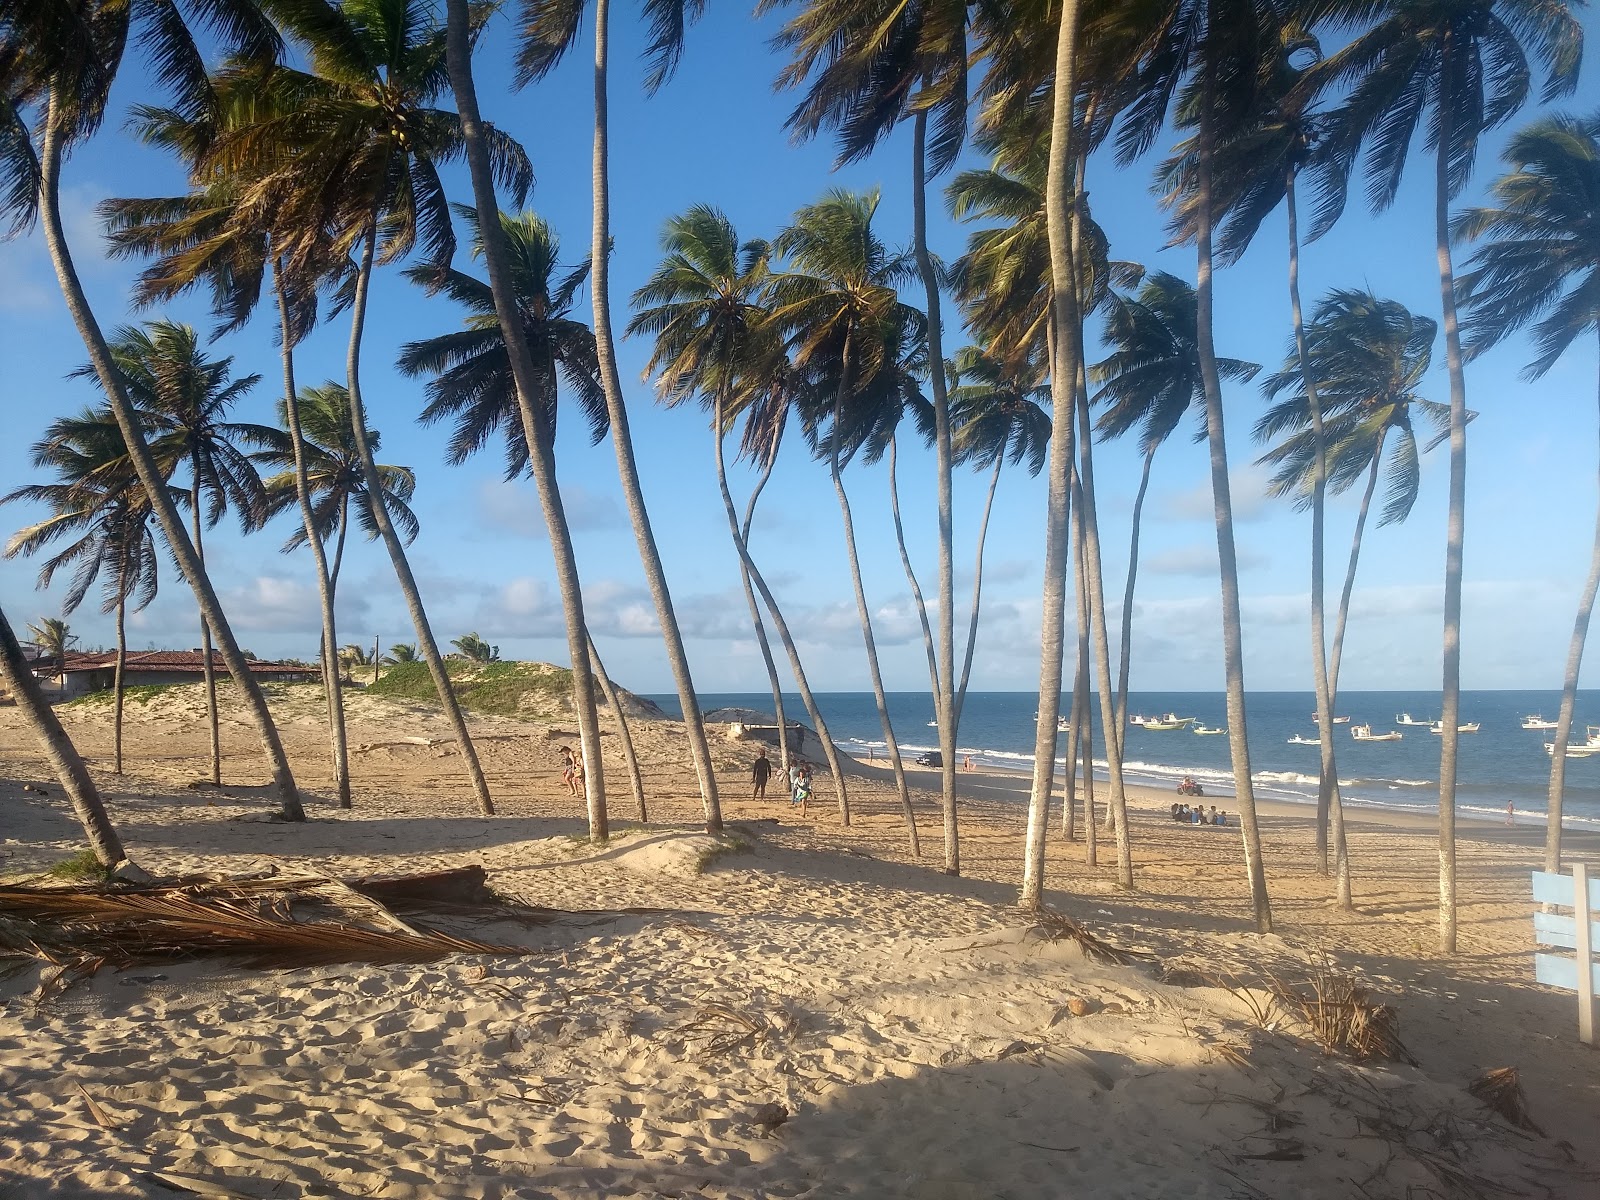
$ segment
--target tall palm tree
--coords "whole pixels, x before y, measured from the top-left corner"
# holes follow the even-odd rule
[[[1182,106],[1197,114],[1195,164],[1196,330],[1218,547],[1228,731],[1236,797],[1240,810],[1246,869],[1257,930],[1270,933],[1272,926],[1249,758],[1238,574],[1220,375],[1214,344],[1214,274],[1213,239],[1217,210],[1213,190],[1215,149],[1227,130],[1242,124],[1252,110],[1269,45],[1275,39],[1280,16],[1261,0],[1166,0],[1150,12],[1122,8],[1107,18],[1128,27],[1133,48],[1128,88],[1129,102],[1117,134],[1118,157],[1126,164],[1147,151],[1165,126],[1176,95],[1183,94]]]
[[[594,0],[594,143],[592,188],[593,210],[591,257],[593,265],[591,287],[597,352],[621,485],[677,690],[708,828],[715,833],[722,825],[715,770],[683,642],[642,492],[616,355],[611,316],[609,260],[611,246],[608,87],[610,19],[610,0]],[[523,85],[546,75],[575,43],[587,0],[526,0],[523,6],[517,82]],[[680,61],[687,24],[698,17],[703,7],[692,0],[645,0],[644,11],[651,30],[644,54],[648,64],[644,81],[647,92],[654,93],[670,78]]]
[[[1365,480],[1337,611],[1328,664],[1329,697],[1337,697],[1348,615],[1366,523],[1381,474],[1389,480],[1378,525],[1404,521],[1411,511],[1420,487],[1420,456],[1414,413],[1441,432],[1448,427],[1448,409],[1417,394],[1429,366],[1438,325],[1396,303],[1362,291],[1334,290],[1320,301],[1305,329],[1303,359],[1300,338],[1293,339],[1283,368],[1262,382],[1263,392],[1279,399],[1257,422],[1253,434],[1259,441],[1282,439],[1257,462],[1274,468],[1268,494],[1289,498],[1302,509],[1314,503],[1319,442],[1326,460],[1325,486],[1337,495]],[[1316,436],[1303,363],[1308,364],[1323,420],[1323,435]]]
[[[28,628],[34,643],[55,665],[55,674],[61,675],[65,667],[65,656],[72,644],[78,641],[78,636],[71,633],[68,622],[62,618],[41,618],[37,624],[30,624]],[[44,499],[42,496],[20,496],[13,493],[6,498],[31,499]],[[66,497],[70,500],[76,497]]]
[[[553,552],[572,672],[573,700],[578,722],[591,840],[604,841],[609,834],[599,727],[592,677],[598,663],[584,616],[583,600],[573,543],[555,473],[553,444],[535,402],[539,384],[532,352],[518,320],[519,305],[507,241],[498,221],[478,228],[479,243],[489,279],[492,303],[506,342],[524,443],[532,448],[528,459]],[[490,130],[481,119],[471,59],[475,20],[469,0],[446,0],[446,67],[460,116],[463,145],[472,183],[476,212],[500,212]],[[637,788],[642,821],[644,812],[642,785]],[[637,782],[636,761],[630,752],[629,765]]]
[[[0,610],[0,681],[16,699],[28,722],[40,737],[41,745],[73,807],[98,862],[109,869],[126,860],[125,851],[84,762],[61,725],[28,665],[20,645],[4,612]]]
[[[813,0],[786,24],[774,42],[794,55],[779,77],[779,87],[810,83],[786,124],[798,137],[812,137],[825,128],[836,131],[839,165],[864,158],[909,116],[911,124],[913,230],[911,249],[922,286],[926,317],[927,360],[936,367],[928,375],[935,456],[938,543],[937,654],[923,598],[900,538],[902,556],[927,645],[941,760],[941,789],[946,828],[946,872],[960,871],[955,802],[955,760],[959,710],[955,702],[952,428],[947,382],[941,368],[944,361],[941,280],[927,239],[927,180],[952,166],[964,144],[967,127],[970,17],[967,0],[908,3],[899,0]],[[757,11],[777,5],[771,0]]]
[[[442,269],[454,251],[455,237],[437,166],[464,150],[458,115],[432,106],[446,86],[444,25],[402,0],[338,6],[323,0],[304,0],[280,12],[286,34],[306,51],[310,72],[283,67],[237,71],[225,84],[234,122],[220,134],[206,155],[206,165],[244,180],[259,210],[270,212],[272,234],[292,271],[326,257],[331,228],[335,254],[353,253],[357,260],[345,378],[360,465],[370,493],[379,490],[376,464],[367,441],[360,360],[374,266],[403,259],[421,242],[429,262]],[[493,812],[492,800],[458,700],[454,696],[401,539],[381,505],[372,511],[415,627],[418,643],[457,739],[481,812]],[[494,170],[520,201],[531,182],[531,168],[521,146],[497,131],[490,140]]]
[[[77,537],[42,565],[38,585],[45,589],[59,570],[70,565],[74,572],[62,605],[64,614],[76,610],[94,584],[103,575],[101,612],[115,612],[117,655],[114,675],[113,770],[122,774],[124,679],[126,659],[126,615],[130,602],[137,613],[154,599],[158,582],[158,555],[149,525],[150,507],[128,462],[125,443],[110,411],[86,411],[76,418],[57,419],[32,448],[32,465],[54,470],[56,481],[22,486],[0,498],[0,503],[21,501],[44,504],[52,515],[16,533],[6,545],[5,556],[32,555],[68,536]],[[64,621],[44,622],[63,655],[70,636]]]
[[[214,111],[217,102],[189,22],[196,19],[230,48],[259,61],[272,59],[282,47],[277,31],[256,5],[243,0],[191,5],[152,0],[116,3],[99,0],[71,7],[56,0],[18,0],[0,27],[0,94],[7,99],[0,113],[0,221],[20,232],[40,218],[61,291],[124,436],[133,465],[152,502],[155,517],[217,641],[227,667],[243,691],[247,709],[260,734],[285,818],[299,820],[304,815],[291,770],[259,685],[253,677],[181,521],[173,499],[164,493],[159,469],[147,448],[134,404],[123,388],[101,327],[89,305],[65,234],[60,205],[61,175],[67,151],[92,137],[106,116],[112,87],[131,39],[156,63],[157,84],[178,97],[178,107],[197,113]]]
[[[1600,332],[1600,114],[1585,117],[1555,113],[1516,133],[1502,156],[1510,169],[1492,184],[1493,205],[1458,214],[1453,229],[1455,236],[1482,240],[1460,281],[1468,312],[1468,355],[1475,355],[1532,321],[1537,356],[1524,371],[1528,379],[1544,375],[1581,334]],[[1600,517],[1598,513],[1589,573],[1580,598],[1569,647],[1547,799],[1546,871],[1560,872],[1566,751],[1589,622],[1600,583]]]
[[[1137,428],[1143,469],[1133,505],[1128,572],[1124,593],[1116,700],[1118,737],[1125,728],[1131,652],[1132,617],[1138,566],[1142,510],[1155,453],[1171,435],[1187,413],[1203,409],[1204,389],[1198,346],[1195,291],[1187,283],[1163,271],[1149,274],[1136,297],[1118,297],[1107,307],[1103,340],[1113,351],[1090,370],[1090,381],[1101,385],[1091,400],[1105,407],[1095,426],[1103,439],[1123,437]],[[1259,365],[1219,356],[1216,369],[1223,379],[1247,381],[1259,371]]]
[[[1434,153],[1435,252],[1439,274],[1442,320],[1451,393],[1449,511],[1445,556],[1440,809],[1440,946],[1446,954],[1456,950],[1455,808],[1460,700],[1460,624],[1464,530],[1467,402],[1449,225],[1449,203],[1469,183],[1480,135],[1509,119],[1525,102],[1532,88],[1529,51],[1544,67],[1546,101],[1576,87],[1582,44],[1582,27],[1564,0],[1404,0],[1380,9],[1381,19],[1309,73],[1311,86],[1333,85],[1346,91],[1346,101],[1329,119],[1329,155],[1344,175],[1365,150],[1369,198],[1375,210],[1387,209],[1397,193],[1414,132],[1425,113],[1429,116],[1427,145]],[[1365,22],[1373,6],[1353,3],[1344,19]]]
[[[265,518],[265,495],[253,463],[235,442],[261,434],[262,427],[228,421],[229,410],[259,382],[257,374],[232,379],[232,357],[208,358],[193,327],[160,320],[141,326],[118,329],[110,344],[111,355],[129,396],[144,417],[150,433],[150,450],[164,479],[172,479],[181,468],[188,475],[187,502],[191,511],[191,535],[197,560],[204,569],[203,527],[214,526],[230,508],[247,530]],[[213,785],[221,784],[221,755],[211,631],[201,615],[202,663],[210,738],[210,772]],[[75,374],[92,375],[94,369],[85,366]]]
[[[415,645],[406,643],[398,643],[390,647],[384,661],[392,665],[400,665],[418,661]]]
[[[989,470],[990,476],[976,540],[972,598],[962,666],[953,697],[958,721],[967,694],[979,626],[985,545],[992,507],[1003,465],[1008,461],[1014,466],[1025,464],[1029,475],[1037,477],[1047,464],[1051,420],[1044,407],[1050,398],[1039,363],[1004,362],[974,347],[963,347],[952,362],[950,400],[954,459],[957,464]]]
[[[828,433],[822,441],[843,520],[846,548],[876,706],[902,804],[909,804],[909,790],[888,709],[859,562],[852,513],[842,478],[843,452],[850,435],[845,423],[858,420],[850,402],[864,394],[894,355],[900,329],[921,317],[900,301],[894,287],[911,269],[906,255],[889,251],[871,226],[880,199],[876,191],[858,194],[835,190],[817,203],[801,209],[774,242],[774,251],[788,260],[789,270],[771,280],[772,321],[787,334],[796,369],[818,380],[814,405],[807,422],[812,429],[827,423]]]
[[[328,571],[330,600],[335,599],[351,516],[370,541],[380,536],[368,483],[354,433],[348,392],[342,385],[329,381],[320,386],[303,388],[297,399],[303,445],[301,456],[316,539],[324,545],[331,539],[336,543]],[[297,503],[296,453],[287,430],[260,426],[245,439],[257,447],[251,457],[264,466],[278,468],[278,473],[263,481],[268,517],[279,514]],[[374,463],[387,519],[407,544],[415,540],[420,526],[410,506],[417,480],[410,467]],[[308,543],[303,524],[284,543],[285,554]],[[381,448],[381,433],[367,427],[364,439],[374,456]],[[280,423],[287,424],[287,402],[279,400],[277,410]]]
[[[451,644],[460,657],[472,662],[485,664],[499,661],[499,647],[489,645],[477,632],[472,632],[451,640]]]

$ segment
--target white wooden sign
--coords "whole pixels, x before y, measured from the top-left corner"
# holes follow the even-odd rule
[[[1586,863],[1575,863],[1570,876],[1544,872],[1532,873],[1533,898],[1537,903],[1573,909],[1573,916],[1539,912],[1533,916],[1537,944],[1573,949],[1574,956],[1539,952],[1535,954],[1536,979],[1541,984],[1577,992],[1579,1001],[1579,1039],[1585,1044],[1594,1045],[1594,996],[1600,989],[1600,962],[1595,962],[1595,948],[1600,945],[1600,921],[1592,919],[1600,913],[1600,880],[1589,880]]]

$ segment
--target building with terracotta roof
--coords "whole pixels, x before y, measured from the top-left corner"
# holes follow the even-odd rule
[[[116,658],[115,651],[89,652],[68,651],[59,669],[54,661],[39,662],[34,669],[36,674],[53,682],[58,698],[70,698],[113,687]],[[181,651],[158,650],[127,653],[123,679],[127,686],[148,686],[199,682],[204,676],[204,653],[200,650]],[[249,663],[250,673],[260,682],[311,682],[321,677],[317,667],[281,662],[255,660]],[[213,669],[218,679],[232,678],[219,652],[213,651]]]

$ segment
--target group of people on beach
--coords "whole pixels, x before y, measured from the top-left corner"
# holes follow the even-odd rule
[[[796,759],[790,766],[787,776],[791,806],[799,807],[803,815],[807,812],[813,789],[813,772],[811,766]],[[767,787],[772,775],[772,765],[764,749],[760,749],[752,767],[753,800],[765,800]]]
[[[1204,805],[1191,805],[1175,802],[1171,806],[1172,819],[1176,822],[1198,825],[1223,827],[1227,825],[1227,817],[1225,812],[1219,812],[1215,805],[1211,806],[1208,813]]]

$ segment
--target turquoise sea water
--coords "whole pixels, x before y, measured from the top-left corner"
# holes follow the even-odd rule
[[[1457,799],[1460,814],[1503,818],[1507,802],[1514,802],[1520,821],[1544,821],[1550,758],[1542,746],[1553,734],[1520,729],[1522,717],[1537,712],[1554,721],[1560,694],[1541,691],[1464,691],[1461,720],[1481,724],[1479,734],[1461,734]],[[1353,724],[1370,723],[1375,733],[1399,729],[1402,741],[1364,744],[1351,740],[1348,725],[1336,725],[1337,761],[1345,803],[1420,811],[1437,810],[1440,739],[1424,727],[1396,725],[1399,713],[1430,721],[1440,716],[1437,692],[1347,692],[1338,701],[1336,715],[1350,715]],[[1253,778],[1260,798],[1315,804],[1319,747],[1288,743],[1294,734],[1315,739],[1314,698],[1310,692],[1259,692],[1247,697],[1247,721]],[[1234,790],[1227,738],[1129,728],[1124,767],[1129,783],[1170,788],[1186,773],[1201,781],[1208,796],[1229,797]],[[957,750],[987,767],[1032,772],[1035,693],[974,691],[968,695]],[[884,739],[871,693],[819,693],[817,699],[837,745],[854,755],[882,754]],[[1564,824],[1576,828],[1600,828],[1600,757],[1568,760]],[[897,740],[908,756],[937,746],[929,693],[901,692],[888,695]],[[1177,713],[1213,727],[1226,725],[1223,694],[1143,692],[1130,695],[1129,713]],[[771,712],[771,693],[702,695],[703,708],[742,707]],[[1582,741],[1586,721],[1600,723],[1600,692],[1579,692],[1574,741]],[[798,696],[785,696],[786,715],[793,721],[806,719]],[[651,696],[670,713],[679,713],[676,696]]]

